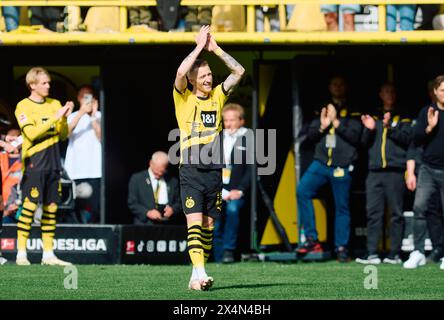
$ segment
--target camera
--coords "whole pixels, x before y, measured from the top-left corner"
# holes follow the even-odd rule
[[[93,95],[91,94],[86,94],[83,96],[83,100],[85,104],[89,104],[91,103],[93,99]]]

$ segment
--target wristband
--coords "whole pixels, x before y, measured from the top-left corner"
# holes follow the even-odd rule
[[[218,56],[222,55],[223,51],[219,46],[215,51],[214,49],[214,53]]]

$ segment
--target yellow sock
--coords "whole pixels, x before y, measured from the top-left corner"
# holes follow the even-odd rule
[[[212,250],[213,234],[214,227],[213,226],[211,227],[202,227],[202,233],[201,240],[204,251],[205,262],[206,264],[208,260]]]
[[[43,246],[43,251],[53,251],[53,241],[55,233],[56,225],[56,220],[57,204],[52,204],[50,205],[45,205],[43,208],[43,213],[41,223],[42,238]]]
[[[18,251],[26,251],[26,243],[30,233],[31,228],[31,224],[32,224],[35,211],[38,205],[32,202],[27,198],[25,198],[22,211],[19,217],[17,225],[17,247]]]
[[[204,251],[201,240],[202,222],[196,221],[188,225],[188,250],[193,267],[204,267]]]

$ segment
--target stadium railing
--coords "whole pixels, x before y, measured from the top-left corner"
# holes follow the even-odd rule
[[[264,44],[314,43],[335,44],[343,42],[354,43],[373,43],[377,42],[396,43],[440,43],[444,42],[441,30],[425,31],[406,31],[390,32],[386,31],[386,4],[444,4],[444,0],[182,0],[179,5],[184,6],[221,5],[246,6],[246,24],[245,31],[227,32],[221,32],[218,36],[219,41],[227,43],[247,44],[249,43]],[[120,34],[107,36],[101,35],[95,35],[89,36],[85,33],[74,37],[69,37],[64,33],[65,38],[52,34],[45,35],[36,43],[30,42],[16,34],[12,37],[8,37],[6,33],[2,33],[0,41],[5,45],[13,43],[25,44],[40,44],[48,42],[67,43],[73,42],[80,43],[100,43],[104,42],[127,43],[191,43],[193,39],[190,32],[167,33],[163,32],[137,35],[130,38],[128,34],[122,35],[128,28],[127,6],[156,6],[157,2],[153,0],[19,0],[0,0],[0,7],[7,6],[63,6],[98,7],[119,7],[119,26]],[[301,32],[285,30],[286,21],[285,16],[285,5],[293,4],[351,4],[370,5],[378,7],[378,32],[364,32]],[[279,6],[281,30],[286,32],[255,32],[255,25],[256,15],[255,6]]]

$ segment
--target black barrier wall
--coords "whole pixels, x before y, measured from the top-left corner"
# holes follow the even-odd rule
[[[54,242],[54,252],[61,259],[77,264],[184,264],[188,263],[186,227],[182,226],[142,226],[120,225],[58,225]],[[7,223],[3,228],[1,243],[3,256],[10,261],[15,261],[17,250],[17,227]],[[28,258],[31,263],[40,263],[42,254],[42,246],[40,226],[33,225],[30,237],[27,243]]]

